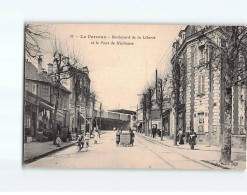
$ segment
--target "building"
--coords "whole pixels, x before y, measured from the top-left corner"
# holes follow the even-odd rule
[[[52,78],[48,75],[47,71],[42,67],[42,60],[40,57],[38,60],[38,69],[31,62],[25,61],[25,74],[24,105],[24,127],[25,135],[34,139],[36,138],[37,132],[39,130],[51,129],[53,124],[55,123],[53,116],[54,116],[54,107],[56,99],[53,90],[54,90]],[[68,103],[70,91],[61,85],[59,89],[62,95],[58,100],[59,103],[58,106],[57,122],[64,126],[69,126],[68,113]]]
[[[33,137],[36,137],[37,131],[40,128],[51,128],[52,120],[51,122],[51,117],[53,109],[53,105],[51,102],[51,85],[50,80],[43,70],[42,70],[40,65],[38,70],[31,62],[25,61],[25,79],[24,102],[24,127],[25,135]]]
[[[198,135],[198,143],[212,145],[220,145],[221,129],[221,123],[223,114],[222,107],[221,71],[220,68],[213,70],[212,67],[220,67],[219,62],[215,61],[211,63],[210,58],[211,50],[210,43],[205,39],[199,38],[200,30],[198,26],[194,26],[188,25],[185,29],[180,31],[178,40],[173,43],[173,54],[171,62],[173,67],[176,66],[180,68],[180,96],[178,108],[178,126],[185,132],[189,132],[192,127]],[[245,114],[246,90],[244,85],[233,87],[233,124],[232,133],[235,135],[239,135],[245,132],[244,128]],[[207,32],[207,36],[211,38],[216,44],[222,44],[218,34],[212,33],[216,31],[216,28],[210,28]]]
[[[111,112],[115,113],[119,113],[120,115],[120,120],[124,121],[128,121],[129,123],[127,128],[129,129],[130,127],[132,130],[136,129],[137,124],[136,121],[137,121],[136,118],[136,112],[134,111],[123,109],[117,109],[113,110],[108,110]]]
[[[67,81],[66,86],[71,92],[69,99],[70,125],[71,123],[70,130],[71,132],[84,131],[88,131],[92,129],[93,121],[93,109],[95,98],[93,98],[91,93],[90,92],[90,83],[89,72],[87,67],[78,68],[71,65],[70,70],[71,76]]]

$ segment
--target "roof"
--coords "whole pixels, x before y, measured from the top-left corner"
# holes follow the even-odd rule
[[[40,74],[38,73],[38,69],[30,62],[26,62],[25,65],[25,79],[27,79],[37,81],[48,83],[51,83],[51,79],[46,75],[42,73]]]
[[[54,84],[51,77],[50,78],[47,74],[43,73],[38,73],[38,69],[30,62],[26,61],[25,64],[25,79],[36,81],[47,83],[47,84],[52,85]],[[68,93],[72,93],[70,91],[61,84],[59,88],[64,91]]]
[[[110,110],[108,111],[114,112],[126,114],[133,115],[134,115],[137,113],[134,111],[122,109],[119,110]]]
[[[61,84],[60,87],[60,89],[68,93],[71,93],[71,91],[70,91]]]

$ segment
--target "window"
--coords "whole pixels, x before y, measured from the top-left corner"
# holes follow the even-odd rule
[[[66,109],[66,107],[67,99],[64,99],[63,104],[63,108]]]
[[[37,84],[33,84],[32,87],[32,93],[36,95],[38,95],[38,85]]]
[[[199,75],[198,78],[198,94],[204,94],[205,92],[205,75]]]
[[[45,97],[49,97],[49,87],[48,86],[44,86],[43,89],[43,94],[41,94]]]
[[[204,54],[205,50],[206,49],[202,48],[200,50],[200,62],[203,63],[205,62],[205,52]]]
[[[204,113],[198,113],[198,133],[203,133],[204,131]]]
[[[194,67],[195,55],[195,46],[191,46],[191,67],[193,68]]]
[[[31,119],[30,115],[25,115],[24,127],[26,128],[30,128],[31,126]]]

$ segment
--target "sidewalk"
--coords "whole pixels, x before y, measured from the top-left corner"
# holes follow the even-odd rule
[[[62,142],[61,147],[57,147],[56,145],[53,145],[53,141],[50,141],[46,142],[34,142],[24,143],[24,154],[23,158],[24,164],[32,162],[43,157],[55,152],[62,150],[75,144],[75,142]]]
[[[195,145],[195,150],[191,150],[190,147],[189,143],[184,143],[186,144],[174,146],[173,141],[173,139],[169,139],[168,137],[163,137],[163,141],[160,140],[160,137],[152,138],[149,136],[145,136],[144,134],[136,133],[139,136],[147,140],[154,143],[158,143],[167,147],[177,150],[177,151],[194,158],[194,159],[198,160],[224,168],[229,169],[241,169],[245,168],[246,164],[246,151],[241,148],[232,148],[232,160],[234,163],[233,167],[232,165],[227,166],[225,165],[223,166],[219,164],[219,160],[221,149],[220,147],[216,146],[208,146],[200,144]]]

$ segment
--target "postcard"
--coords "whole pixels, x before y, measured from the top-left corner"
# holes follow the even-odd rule
[[[24,67],[23,90],[24,94],[23,107],[23,167],[28,168],[77,168],[136,169],[225,170],[246,170],[247,80],[247,28],[243,26],[181,25],[107,24],[74,24],[26,23],[24,30]]]

